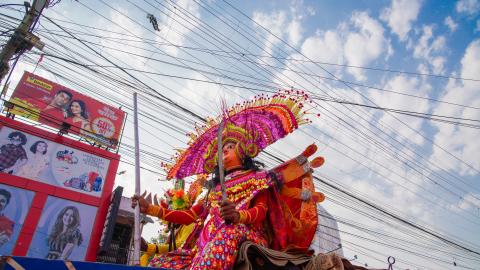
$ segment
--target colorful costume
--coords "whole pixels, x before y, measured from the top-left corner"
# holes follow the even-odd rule
[[[150,264],[150,266],[155,266],[159,264],[163,264],[168,258],[173,256],[170,255],[172,254],[166,255],[169,251],[169,244],[164,243],[160,244],[152,243],[147,244],[147,250],[143,256],[142,254],[140,266],[146,266]],[[192,223],[187,225],[181,225],[178,230],[175,234],[175,243],[176,247],[182,248],[184,244],[194,229],[197,223]],[[153,256],[155,257],[150,261],[148,259]]]
[[[267,199],[267,190],[275,184],[273,182],[266,172],[260,172],[248,171],[232,177],[232,179],[226,181],[226,190],[228,199],[236,204],[241,216],[239,224],[226,224],[221,217],[219,210],[219,201],[221,201],[221,192],[218,187],[209,195],[208,200],[211,204],[208,210],[203,204],[197,204],[190,209],[185,211],[169,210],[152,204],[146,213],[160,218],[160,219],[181,224],[189,224],[195,222],[204,212],[209,210],[210,218],[205,225],[199,236],[196,247],[198,251],[192,260],[191,269],[231,269],[233,265],[240,244],[246,240],[260,244],[267,245],[267,236],[265,235],[262,223],[265,219],[268,208]],[[168,267],[175,268],[174,265],[166,265],[162,263],[151,264],[160,267]],[[180,268],[186,267],[178,263],[174,264]]]
[[[210,193],[205,204],[197,204],[185,211],[174,211],[154,205],[148,206],[147,213],[164,220],[181,224],[190,224],[208,213],[209,217],[200,234],[195,248],[189,252],[193,256],[189,269],[232,269],[240,246],[246,240],[278,250],[292,249],[306,251],[313,237],[317,223],[316,208],[306,207],[301,201],[309,201],[308,207],[316,204],[310,199],[315,197],[317,201],[323,200],[323,195],[314,192],[309,167],[304,163],[308,160],[304,157],[288,162],[270,171],[238,170],[228,174],[225,180],[226,195],[229,201],[233,202],[240,217],[238,223],[230,224],[225,222],[220,212],[220,204],[222,200],[222,192],[219,184]],[[222,135],[222,145],[234,143],[238,157],[247,158],[256,157],[264,148],[295,130],[301,124],[309,122],[304,118],[303,103],[309,98],[301,92],[292,93],[288,91],[269,97],[259,96],[253,101],[240,104],[230,109],[218,120],[209,120],[206,126],[197,127],[197,134],[189,134],[191,138],[188,149],[178,154],[173,165],[165,165],[169,178],[182,178],[192,175],[204,173],[212,173],[217,165],[218,131],[220,122],[226,123]],[[179,269],[186,267],[190,261],[184,257],[182,261],[168,262],[168,264],[161,262],[154,266]],[[307,213],[310,220],[305,226],[298,222],[300,218],[305,218]],[[285,192],[281,191],[283,183],[288,188]],[[297,188],[301,195],[308,192],[309,196],[298,196]],[[293,173],[287,171],[294,168]],[[281,196],[287,198],[286,203]]]
[[[173,231],[169,238],[174,237],[175,244],[172,246],[167,243],[151,243],[147,244],[147,249],[140,259],[140,265],[145,266],[149,265],[155,267],[158,265],[169,265],[165,267],[170,267],[172,263],[184,259],[188,259],[188,262],[184,262],[179,265],[186,265],[190,264],[191,257],[191,244],[195,241],[197,237],[191,234],[197,231],[199,226],[203,224],[202,222],[192,222],[194,223],[172,226]],[[201,193],[206,180],[206,175],[198,175],[196,180],[190,185],[187,192],[183,191],[183,185],[176,185],[180,183],[177,181],[174,189],[170,189],[164,194],[166,201],[158,202],[155,197],[154,201],[155,205],[174,210],[184,209],[188,209]],[[171,252],[171,248],[175,249]],[[188,257],[184,255],[188,253]]]

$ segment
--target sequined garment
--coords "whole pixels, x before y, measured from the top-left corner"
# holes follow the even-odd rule
[[[263,228],[261,222],[266,216],[260,217],[249,224],[226,224],[221,217],[219,203],[221,200],[221,194],[220,187],[217,187],[214,192],[210,194],[209,199],[211,203],[210,218],[200,236],[198,243],[199,251],[192,262],[191,269],[232,269],[239,248],[242,243],[247,240],[263,245],[267,245]],[[270,180],[265,172],[250,172],[242,175],[236,176],[226,182],[227,195],[229,200],[235,203],[238,211],[247,210],[253,198],[272,185]]]
[[[195,249],[186,251],[181,249],[170,253],[165,256],[159,256],[150,263],[151,267],[178,269],[188,268],[189,269],[232,269],[239,248],[242,243],[247,240],[263,245],[267,245],[267,243],[262,222],[265,218],[265,212],[254,217],[248,220],[248,224],[239,223],[237,224],[226,224],[222,218],[220,212],[221,192],[219,186],[208,197],[210,204],[209,215],[197,241]],[[255,203],[257,198],[263,196],[262,192],[272,187],[273,183],[267,173],[262,171],[258,172],[248,171],[250,172],[241,172],[231,176],[226,182],[226,192],[229,200],[235,203],[238,211],[246,211],[256,207]],[[177,214],[183,218],[185,217],[185,213],[178,211],[170,211],[167,213],[161,212],[170,219],[174,219]]]

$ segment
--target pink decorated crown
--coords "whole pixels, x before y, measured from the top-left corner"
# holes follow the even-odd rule
[[[225,126],[222,135],[223,144],[227,142],[233,142],[237,144],[237,151],[240,156],[254,158],[266,147],[297,129],[299,125],[309,123],[309,119],[304,119],[305,112],[304,107],[305,102],[309,100],[308,95],[301,91],[285,90],[271,96],[257,95],[253,100],[237,104],[228,110],[220,117],[216,119],[209,119],[206,125],[196,128],[196,133],[188,134],[190,138],[189,147],[185,150],[181,151],[173,158],[174,164],[163,164],[168,173],[166,178],[182,178],[193,175],[213,172],[217,163],[217,133],[219,124],[223,119]]]

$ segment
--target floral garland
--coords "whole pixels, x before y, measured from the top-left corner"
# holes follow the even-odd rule
[[[166,191],[165,195],[167,199],[167,205],[168,203],[170,209],[177,210],[181,210],[188,209],[191,205],[190,199],[183,189],[177,189],[179,190],[172,189],[170,189]]]
[[[230,181],[226,183],[226,189],[227,197],[233,202],[240,208],[248,204],[249,201],[262,191],[269,188],[273,184],[270,179],[266,177],[266,173],[262,172],[252,172],[247,174],[236,179]],[[222,194],[218,186],[209,196],[209,198],[212,203],[212,207],[217,207],[222,198]]]

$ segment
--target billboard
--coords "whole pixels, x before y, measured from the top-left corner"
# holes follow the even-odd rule
[[[9,186],[8,185],[0,184],[0,255],[11,255],[21,229],[23,225],[34,196],[34,192]]]
[[[109,166],[109,160],[68,146],[54,142],[4,126],[0,128],[0,172],[14,175],[83,193],[99,197],[101,196]]]
[[[0,255],[25,256],[34,256],[38,258],[54,258],[55,256],[78,260],[95,261],[109,205],[120,156],[111,152],[95,147],[12,119],[0,116]],[[62,233],[58,233],[61,228]]]
[[[28,251],[27,256],[38,258],[84,261],[86,255],[92,231],[93,225],[97,211],[96,207],[91,206],[50,196],[49,196],[41,215],[39,222]]]
[[[14,107],[8,111],[12,113],[41,123],[55,128],[59,128],[66,125],[69,126],[69,132],[76,134],[88,139],[110,147],[116,147],[121,131],[125,114],[122,110],[113,107],[46,79],[28,72],[24,72],[24,74],[17,86],[10,100]]]

